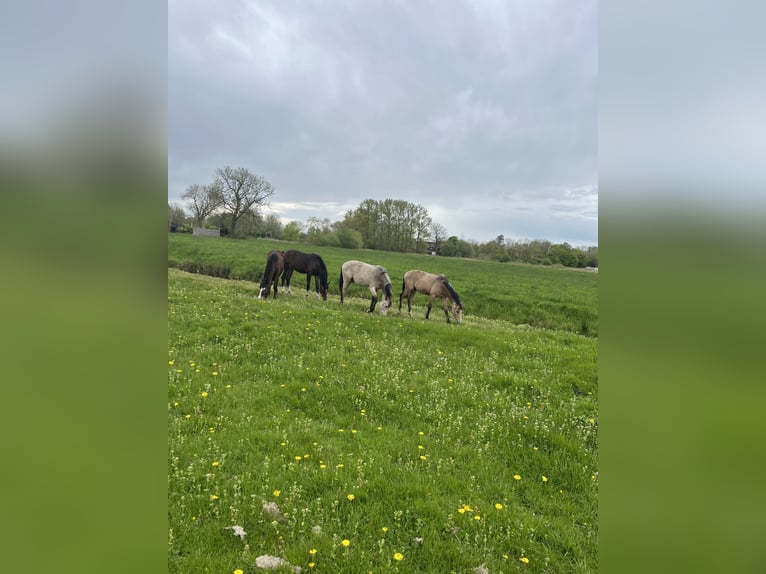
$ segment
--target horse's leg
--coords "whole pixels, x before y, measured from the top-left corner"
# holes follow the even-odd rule
[[[342,269],[341,272],[339,280],[340,301],[341,305],[344,301],[344,293],[346,286],[344,279]]]
[[[277,297],[279,282],[279,278],[278,274],[272,279],[273,283],[273,298],[276,299]]]
[[[427,311],[425,317],[427,319],[429,319],[430,312],[435,298],[435,295],[431,294],[429,297],[429,299],[427,307]]]
[[[400,315],[401,314],[402,304],[402,297],[404,296],[406,288],[406,283],[403,278],[402,287],[402,291],[399,298],[399,302],[398,313],[396,314]]]
[[[292,269],[289,269],[284,272],[282,279],[283,285],[283,289],[284,287],[285,281],[287,285],[287,294],[291,294],[290,282],[293,271]]]
[[[372,286],[370,286],[369,289],[372,294],[371,306],[370,307],[368,311],[370,314],[374,311],[376,304],[378,300],[377,294],[377,290]]]
[[[413,287],[408,294],[408,300],[407,298],[408,306],[408,315],[411,319],[412,315],[412,301],[417,291]]]
[[[451,323],[449,315],[447,299],[448,298],[444,297],[443,296],[442,301],[443,308],[447,322],[447,323]]]
[[[311,280],[312,276],[311,276],[310,272],[307,271],[306,276],[307,276],[306,293],[306,297],[308,297],[310,289]]]

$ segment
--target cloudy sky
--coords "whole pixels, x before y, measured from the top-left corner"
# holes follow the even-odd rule
[[[269,208],[285,220],[313,217],[337,220],[364,199],[402,199],[422,205],[451,235],[483,242],[502,234],[511,239],[546,239],[578,246],[598,243],[597,88],[598,58],[596,2],[529,0],[418,1],[394,0],[223,0],[215,2],[169,0],[168,7],[169,154],[168,196],[175,203],[188,184],[211,182],[215,168],[225,165],[244,167],[267,178],[277,189]]]

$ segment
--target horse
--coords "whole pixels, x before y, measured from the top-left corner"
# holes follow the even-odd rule
[[[407,295],[409,317],[412,317],[412,301],[416,293],[422,293],[430,296],[425,318],[428,319],[435,298],[440,297],[447,322],[450,323],[447,300],[451,301],[450,309],[458,325],[462,323],[462,304],[457,293],[444,275],[436,275],[415,269],[406,272],[403,279],[402,291],[399,301],[399,314],[401,314],[402,298]]]
[[[273,297],[276,298],[278,289],[279,279],[284,267],[284,252],[273,250],[267,254],[266,267],[260,285],[258,299],[264,299],[268,298],[269,292],[273,285]]]
[[[322,300],[327,300],[328,284],[328,274],[326,266],[324,262],[320,256],[316,254],[309,254],[294,250],[288,250],[284,252],[284,270],[282,276],[282,288],[284,289],[286,283],[288,293],[291,293],[290,286],[290,280],[294,271],[307,274],[306,296],[308,296],[311,283],[311,278],[315,276],[315,283],[317,295],[321,295]]]
[[[360,285],[368,287],[372,295],[371,305],[367,312],[372,313],[374,310],[378,300],[377,292],[380,288],[384,294],[384,299],[381,303],[380,308],[380,314],[385,316],[392,303],[392,298],[391,281],[387,273],[385,268],[355,260],[345,261],[342,267],[339,281],[340,301],[342,305],[344,298],[344,293],[347,287],[352,283],[356,283]]]

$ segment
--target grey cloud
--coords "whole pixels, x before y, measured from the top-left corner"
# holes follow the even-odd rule
[[[267,177],[278,191],[274,201],[297,203],[323,201],[354,205],[366,197],[396,197],[422,204],[433,214],[444,203],[459,203],[462,197],[487,197],[505,210],[513,210],[515,198],[524,197],[523,205],[536,205],[533,216],[548,225],[547,236],[564,230],[555,214],[592,210],[592,196],[566,196],[567,190],[586,188],[597,191],[596,3],[554,3],[543,7],[531,2],[439,2],[275,2],[169,3],[169,197],[177,197],[189,183],[209,181],[215,168],[223,164],[242,165]],[[453,233],[482,241],[509,230],[495,229],[496,219],[481,224],[480,217],[444,223]],[[595,243],[598,223],[591,218],[588,231],[577,232]],[[548,194],[552,189],[561,195],[552,205]]]

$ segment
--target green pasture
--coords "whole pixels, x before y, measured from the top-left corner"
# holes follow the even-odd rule
[[[319,254],[328,266],[330,294],[337,297],[340,268],[343,262],[354,259],[385,266],[392,280],[394,302],[397,309],[403,273],[414,268],[447,275],[463,302],[465,315],[506,321],[513,324],[567,331],[594,337],[598,336],[598,274],[564,267],[550,267],[368,250],[353,250],[260,239],[243,240],[224,238],[195,237],[188,234],[169,234],[168,265],[194,272],[229,278],[259,282],[265,267],[266,254],[272,249],[295,249]],[[291,283],[293,295],[305,290],[305,275],[295,274]],[[349,294],[370,298],[368,289],[352,285]],[[413,304],[422,307],[413,312],[424,315],[426,296],[417,295]],[[444,319],[440,310],[430,316],[435,319]]]
[[[498,307],[508,304],[502,295],[525,289],[528,302],[535,291],[563,306],[581,307],[596,316],[595,277],[573,271],[376,252],[305,248],[320,253],[332,270],[351,257],[385,265],[395,282],[412,266],[447,274],[464,300],[466,314],[463,325],[447,324],[441,311],[425,322],[421,305],[413,317],[365,313],[370,295],[364,289],[341,306],[335,294],[324,302],[294,286],[292,296],[256,300],[258,283],[168,270],[168,509],[168,564],[170,572],[257,573],[257,559],[268,554],[286,561],[280,572],[367,573],[473,573],[483,566],[489,573],[597,571],[598,410],[597,339],[561,325],[543,329],[477,311],[476,295],[498,290]],[[169,261],[225,265],[233,275],[262,270],[266,251],[279,243],[170,236]],[[331,288],[337,294],[337,273],[331,270]]]

